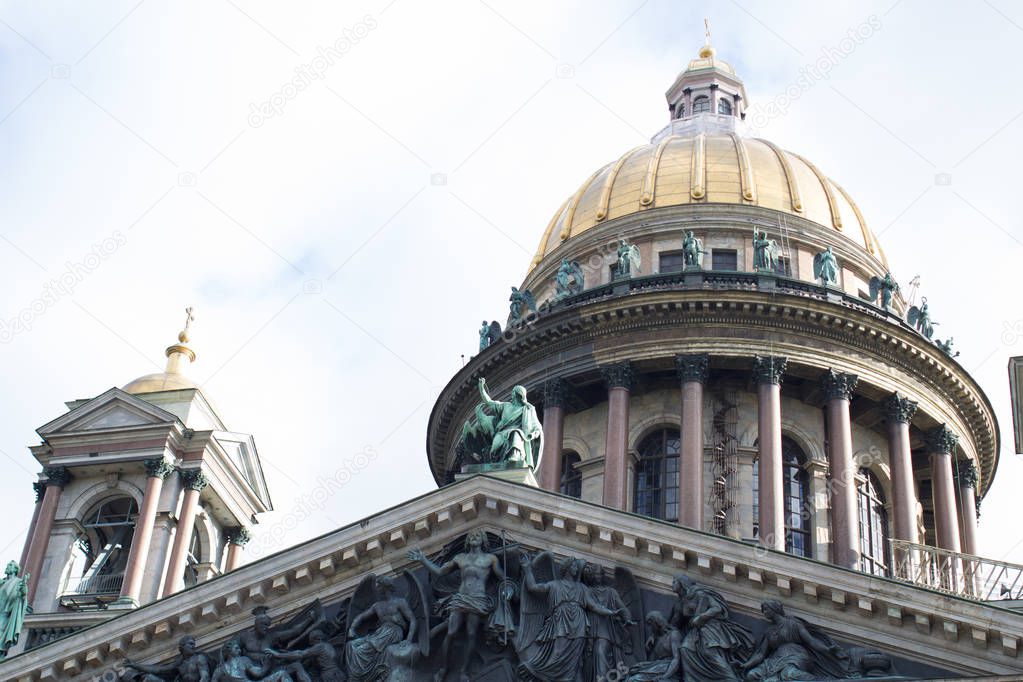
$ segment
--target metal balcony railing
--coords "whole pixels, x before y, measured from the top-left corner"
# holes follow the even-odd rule
[[[123,583],[124,577],[124,573],[118,573],[114,574],[103,574],[97,575],[81,580],[74,588],[64,590],[64,595],[115,595],[119,594]]]
[[[898,580],[959,597],[980,601],[1023,600],[1023,566],[899,540],[891,540],[894,563],[893,577]]]

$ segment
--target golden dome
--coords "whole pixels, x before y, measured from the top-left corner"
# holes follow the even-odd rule
[[[186,376],[180,373],[161,372],[147,375],[138,378],[125,385],[122,390],[131,394],[139,394],[164,391],[198,388],[198,386]]]
[[[822,174],[814,164],[763,139],[747,138],[728,132],[712,132],[693,135],[669,135],[634,149],[594,173],[562,206],[548,225],[532,264],[532,268],[563,242],[603,223],[628,215],[666,207],[701,204],[730,204],[771,209],[809,220],[839,232],[884,263],[885,259],[876,238],[867,226],[856,204],[840,186]]]

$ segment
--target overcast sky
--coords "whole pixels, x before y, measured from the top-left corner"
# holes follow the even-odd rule
[[[1008,356],[1023,354],[1023,311],[1017,300],[1023,230],[1019,223],[1023,97],[1017,47],[1023,42],[1023,6],[1010,2],[674,2],[667,0],[595,2],[377,0],[345,3],[132,0],[125,2],[0,2],[0,273],[0,321],[29,318],[31,329],[0,335],[0,491],[8,516],[0,531],[0,557],[18,557],[30,517],[37,466],[25,447],[38,441],[34,429],[63,413],[65,400],[92,396],[164,367],[163,349],[175,340],[187,304],[196,306],[193,373],[233,429],[255,434],[276,508],[262,519],[254,551],[285,547],[433,489],[424,451],[426,420],[439,390],[476,347],[479,319],[504,319],[509,286],[520,282],[551,215],[593,170],[655,134],[667,121],[663,93],[703,42],[703,18],[710,17],[717,55],[735,65],[755,106],[794,93],[758,133],[810,159],[854,196],[904,285],[918,274],[941,337],[953,335],[963,364],[982,384],[999,413],[1003,446],[998,478],[983,507],[981,553],[1023,563],[1019,510],[1023,466],[1014,453],[1006,368]],[[347,466],[358,471],[341,490],[318,498],[302,497]],[[62,278],[74,285],[40,304],[48,282]],[[799,76],[824,57],[831,65],[827,78]]]

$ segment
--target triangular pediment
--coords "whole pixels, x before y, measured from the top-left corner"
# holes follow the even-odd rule
[[[41,437],[46,438],[65,433],[76,433],[176,423],[177,418],[169,412],[117,388],[113,388],[96,397],[79,404],[67,413],[39,428],[37,432]]]
[[[175,655],[178,636],[192,634],[203,650],[211,652],[252,625],[252,608],[265,606],[276,623],[285,622],[318,598],[330,614],[338,614],[368,575],[403,575],[407,569],[426,575],[407,554],[416,548],[435,558],[459,545],[470,531],[480,529],[508,543],[509,554],[491,546],[505,567],[516,561],[516,551],[551,551],[558,559],[578,558],[608,569],[626,568],[643,596],[647,608],[671,608],[673,576],[681,574],[720,593],[736,619],[762,629],[764,621],[758,607],[766,600],[780,600],[789,614],[801,617],[846,647],[859,646],[882,651],[900,663],[905,679],[956,679],[986,675],[1017,675],[1023,668],[1016,656],[1023,639],[1023,614],[796,557],[485,476],[477,476],[427,494],[164,599],[0,664],[0,677],[20,679],[51,665],[55,670],[81,669],[67,680],[87,679],[98,672],[81,667],[73,661],[105,660],[114,669],[125,657],[150,662],[169,660]]]

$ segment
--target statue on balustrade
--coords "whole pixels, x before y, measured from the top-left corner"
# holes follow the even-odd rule
[[[731,620],[730,613],[723,597],[716,591],[696,583],[686,576],[680,574],[673,579],[673,590],[678,598],[672,609],[669,622],[684,633],[681,654],[683,678],[687,682],[741,682],[740,666],[748,657],[753,646],[752,634],[743,626]]]
[[[493,400],[487,392],[485,379],[480,377],[478,385],[481,401],[475,409],[475,415],[464,424],[459,448],[481,464],[500,464],[507,468],[534,468],[538,467],[542,444],[542,428],[533,405],[528,402],[526,389],[520,385],[513,388],[511,400],[507,402]]]
[[[627,682],[657,682],[681,679],[683,667],[682,657],[684,637],[680,630],[669,622],[660,611],[651,611],[646,617],[646,627],[650,634],[645,644],[647,661],[636,664],[629,668],[627,676],[623,679]]]
[[[877,305],[880,294],[880,305],[886,311],[890,311],[893,297],[900,290],[899,286],[890,272],[886,272],[885,276],[881,278],[874,276],[869,280],[869,300]]]
[[[939,324],[931,320],[928,303],[926,297],[922,297],[920,307],[913,306],[909,309],[907,317],[908,323],[929,340],[933,337],[934,327]]]
[[[597,602],[588,588],[580,581],[584,563],[580,558],[570,558],[562,565],[560,578],[554,578],[555,563],[550,552],[543,552],[533,559],[526,553],[521,554],[522,585],[520,601],[520,620],[514,647],[519,656],[520,678],[530,676],[544,682],[583,682],[583,658],[588,636],[588,614],[616,618],[623,623],[630,621],[629,612],[623,607],[615,609],[607,608]],[[535,570],[543,572],[542,580],[536,580]]]
[[[272,627],[272,621],[265,606],[258,606],[251,611],[254,617],[253,627],[240,635],[239,641],[244,657],[251,659],[256,666],[265,667],[271,671],[283,671],[288,673],[288,678],[293,677],[300,680],[308,677],[302,661],[284,661],[273,658],[268,652],[276,648],[290,649],[305,638],[308,633],[316,627],[325,624],[320,600],[316,600],[287,623]],[[234,663],[232,669],[242,664]]]
[[[303,649],[286,650],[272,649],[267,652],[274,658],[285,661],[302,662],[306,668],[312,670],[312,674],[296,675],[295,682],[311,682],[315,680],[322,682],[345,682],[346,677],[340,666],[340,658],[336,647],[329,641],[327,633],[322,628],[315,628],[308,633],[309,646]]]
[[[8,650],[18,642],[24,623],[24,618],[29,609],[27,597],[27,588],[28,574],[19,577],[20,566],[13,560],[6,565],[4,578],[0,583],[0,662],[6,657]]]
[[[482,351],[489,347],[501,339],[502,333],[501,325],[496,320],[488,324],[484,319],[479,334],[480,339],[479,344],[479,350]]]
[[[612,265],[612,271],[613,279],[626,279],[641,272],[641,257],[639,248],[637,245],[629,243],[626,239],[620,239],[617,253],[618,259],[616,263]]]
[[[954,337],[949,337],[946,341],[936,340],[935,343],[939,349],[952,358],[958,357],[961,353],[958,351],[953,351]]]
[[[124,667],[128,669],[120,679],[135,682],[164,682],[169,679],[181,680],[179,682],[206,682],[210,680],[211,669],[208,657],[198,649],[194,637],[190,636],[184,636],[179,641],[179,655],[166,664],[157,665],[137,663],[129,658],[124,660]]]
[[[820,629],[800,618],[786,615],[782,604],[774,599],[762,603],[761,609],[770,624],[761,637],[753,654],[743,665],[747,682],[780,682],[788,680],[843,679],[889,675],[894,674],[891,659],[883,654],[859,648],[845,650]]]
[[[509,325],[515,325],[521,322],[525,319],[527,312],[537,313],[537,308],[535,298],[531,290],[519,290],[516,286],[511,286],[512,292],[509,298],[510,305],[509,308],[510,313],[508,321]]]
[[[349,604],[348,639],[345,648],[345,666],[349,682],[377,682],[386,678],[389,668],[387,660],[396,654],[388,649],[399,644],[417,642],[425,655],[429,653],[429,611],[427,599],[420,584],[409,571],[404,571],[408,597],[396,596],[395,579],[384,576],[369,575],[361,581]]]
[[[438,682],[442,681],[450,664],[452,643],[464,633],[465,655],[460,668],[461,680],[467,681],[469,668],[476,652],[480,633],[486,628],[505,634],[515,626],[506,620],[508,593],[498,588],[505,582],[505,572],[496,555],[485,550],[486,534],[482,529],[475,529],[466,536],[464,550],[439,566],[418,549],[410,551],[407,558],[422,564],[439,584],[434,589],[443,585],[441,581],[457,571],[459,580],[457,588],[437,603],[445,622],[435,628],[433,634],[445,633],[441,651],[441,668],[434,677]]]
[[[222,647],[220,661],[210,678],[210,682],[296,682],[300,679],[310,679],[306,674],[304,678],[294,678],[286,671],[282,669],[274,669],[274,662],[269,656],[265,656],[262,662],[257,661],[243,653],[242,644],[238,638],[233,638]]]
[[[628,620],[594,613],[590,615],[590,643],[585,660],[585,677],[588,682],[603,682],[609,679],[611,671],[627,668],[626,659],[637,651],[641,653],[644,642],[642,630],[633,619],[642,620],[642,597],[632,573],[623,567],[617,567],[614,572],[614,581],[609,580],[603,567],[588,562],[583,569],[583,583],[589,590],[594,602],[611,611],[629,614]]]
[[[582,292],[585,285],[585,279],[583,271],[578,261],[569,261],[566,257],[562,262],[555,276],[555,290],[554,301],[556,302],[568,297]]]
[[[825,251],[815,254],[813,261],[813,266],[814,278],[819,281],[824,286],[833,286],[837,284],[838,269],[837,260],[830,246],[828,246]]]
[[[754,261],[754,270],[769,272],[773,273],[777,271],[778,259],[780,252],[780,248],[778,244],[775,240],[768,239],[766,232],[759,231],[758,228],[754,227],[753,241]]]
[[[685,232],[683,243],[683,260],[684,270],[697,270],[702,268],[702,257],[705,252],[702,247],[702,241],[694,236],[694,232],[690,230]]]

